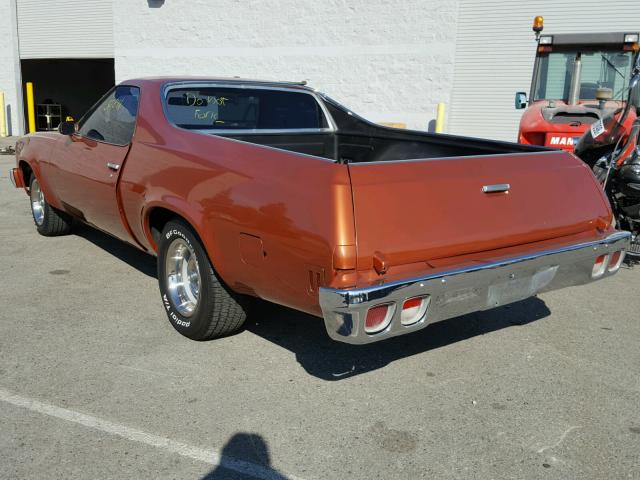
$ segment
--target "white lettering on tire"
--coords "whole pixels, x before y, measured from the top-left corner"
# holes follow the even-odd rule
[[[164,294],[163,297],[163,301],[171,319],[175,324],[183,327],[187,328],[190,326],[191,322],[182,320],[172,311],[170,302],[168,299],[166,294]]]

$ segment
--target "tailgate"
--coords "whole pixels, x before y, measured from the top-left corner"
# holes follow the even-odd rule
[[[599,190],[590,171],[579,159],[566,152],[546,152],[437,159],[353,164],[349,165],[353,194],[358,250],[358,270],[371,268],[373,254],[379,251],[389,266],[420,262],[529,243],[591,230],[611,217],[605,198]],[[509,192],[483,193],[483,185],[510,184]]]

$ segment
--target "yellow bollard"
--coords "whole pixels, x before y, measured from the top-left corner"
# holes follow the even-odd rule
[[[435,133],[443,133],[444,126],[445,112],[445,103],[438,103],[437,106],[437,110],[435,128]]]
[[[5,101],[5,97],[4,92],[0,91],[0,137],[5,137],[8,135],[7,130],[6,116]]]
[[[33,90],[33,86],[32,82],[27,82],[26,85],[27,107],[28,123],[28,133],[33,133],[36,131],[35,114],[34,97]]]

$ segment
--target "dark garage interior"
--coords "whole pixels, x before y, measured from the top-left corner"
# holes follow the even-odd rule
[[[90,107],[115,84],[114,58],[105,59],[30,59],[21,61],[22,81],[24,86],[28,81],[33,83],[36,123],[36,127],[38,131],[57,128],[59,122],[69,116],[78,121]],[[25,92],[25,116],[27,117]]]

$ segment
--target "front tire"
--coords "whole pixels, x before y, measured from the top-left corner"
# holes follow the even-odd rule
[[[55,236],[66,235],[71,231],[72,223],[71,217],[66,214],[55,209],[48,204],[45,199],[39,183],[35,176],[36,175],[32,175],[29,188],[30,202],[32,214],[38,233],[44,236]]]
[[[158,246],[158,277],[161,296],[169,320],[174,328],[183,335],[194,340],[206,340],[229,335],[238,331],[242,326],[246,318],[246,314],[241,297],[232,291],[218,278],[208,257],[199,239],[193,231],[184,221],[172,220],[164,228]]]

